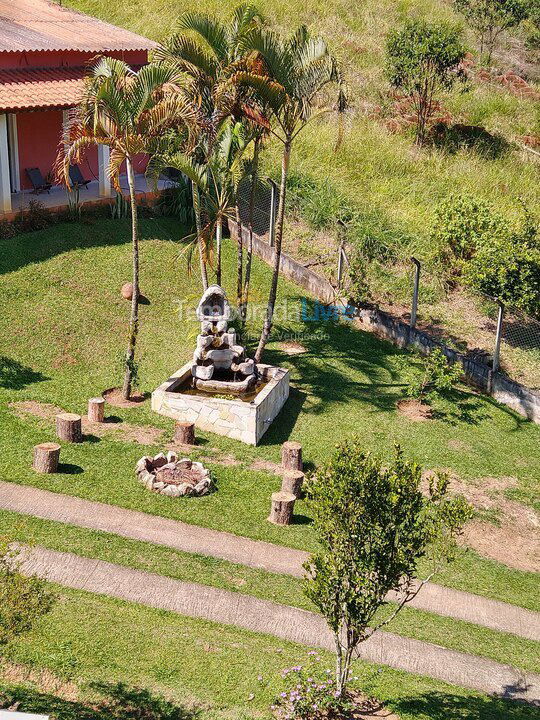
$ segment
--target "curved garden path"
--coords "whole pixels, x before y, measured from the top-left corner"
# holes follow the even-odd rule
[[[267,633],[285,640],[332,651],[334,646],[332,636],[322,616],[310,612],[233,592],[180,581],[102,561],[37,547],[24,549],[23,571],[68,587],[114,597],[189,616],[232,625],[256,632]],[[428,643],[406,638],[380,630],[361,646],[359,657],[368,661],[435,678],[457,685],[496,695],[540,704],[540,675],[525,673],[490,660],[450,650]]]
[[[24,514],[94,530],[107,532],[131,539],[167,546],[181,551],[220,558],[235,563],[275,573],[299,577],[303,575],[302,564],[309,556],[305,552],[224,532],[187,524],[175,520],[27,486],[0,481],[0,508]],[[540,641],[540,613],[461,591],[428,583],[410,604],[416,608],[538,641]]]

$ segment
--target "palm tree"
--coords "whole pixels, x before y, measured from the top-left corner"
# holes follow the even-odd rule
[[[301,26],[291,37],[284,39],[272,31],[262,28],[253,28],[243,41],[244,52],[254,51],[263,60],[264,68],[259,72],[241,70],[231,77],[232,84],[250,86],[272,110],[276,126],[271,132],[283,145],[280,188],[275,237],[275,251],[272,278],[266,315],[255,357],[256,362],[260,362],[271,332],[277,292],[282,245],[287,179],[293,143],[305,126],[314,119],[335,109],[341,113],[346,109],[346,99],[342,75],[337,61],[330,53],[324,39],[311,37],[306,27]],[[337,86],[338,90],[336,101],[328,105],[322,91],[333,85]]]
[[[57,164],[66,184],[70,188],[69,165],[78,162],[90,146],[105,145],[110,148],[109,176],[120,193],[119,175],[124,163],[126,168],[131,210],[133,288],[128,345],[125,356],[125,371],[122,393],[125,400],[130,398],[135,372],[135,348],[139,325],[138,307],[139,303],[139,234],[133,162],[136,155],[149,152],[172,127],[182,127],[186,146],[193,145],[197,126],[197,112],[178,91],[178,83],[182,81],[175,70],[158,64],[148,64],[135,73],[125,62],[104,56],[95,62],[87,78],[80,104],[73,110],[66,127]]]
[[[148,171],[157,178],[164,168],[173,168],[183,173],[191,182],[196,193],[200,220],[196,238],[200,249],[200,255],[206,260],[216,254],[216,282],[221,285],[222,275],[221,250],[223,225],[229,218],[234,217],[238,185],[245,176],[248,164],[246,158],[250,142],[245,136],[243,124],[228,118],[221,125],[211,149],[210,155],[203,157],[201,162],[197,162],[187,154],[181,151],[156,155],[152,158]],[[212,241],[215,237],[215,254]],[[190,246],[189,262],[193,246]]]
[[[212,155],[213,147],[223,122],[232,117],[237,122],[248,116],[254,120],[258,117],[254,103],[248,100],[254,95],[245,89],[241,92],[229,83],[229,78],[235,71],[252,68],[242,49],[250,32],[262,22],[261,14],[254,5],[246,4],[236,7],[231,22],[224,24],[206,14],[189,12],[181,16],[175,33],[155,53],[156,59],[185,73],[191,79],[186,91],[200,110],[205,132],[194,155],[194,163],[202,166]],[[214,242],[206,232],[207,226],[202,219],[203,205],[198,184],[192,182],[202,281],[205,290],[208,284],[205,258],[211,256],[211,250],[205,244]],[[216,224],[217,266],[218,283],[221,281],[221,226]],[[240,274],[239,287],[243,286]],[[241,258],[241,243],[239,243],[239,253]],[[239,273],[243,270],[240,264]]]

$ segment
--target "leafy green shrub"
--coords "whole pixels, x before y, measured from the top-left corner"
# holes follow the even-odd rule
[[[29,200],[27,208],[20,210],[13,221],[14,226],[17,233],[30,232],[36,231],[44,229],[57,222],[55,215],[36,199]]]
[[[175,184],[170,187],[165,188],[159,195],[155,204],[155,209],[160,215],[177,218],[182,225],[191,226],[195,221],[193,209],[191,190],[189,181],[180,178],[175,181]]]
[[[500,235],[505,232],[505,224],[503,219],[496,213],[488,202],[462,194],[452,196],[440,204],[436,211],[433,227],[430,238],[434,259],[450,277],[461,276],[465,263],[471,259],[477,251],[481,247],[492,238]]]
[[[433,23],[424,20],[409,20],[401,27],[388,34],[386,50],[386,72],[391,84],[411,98],[414,111],[416,115],[416,141],[419,145],[424,142],[428,125],[435,110],[437,95],[443,91],[451,89],[458,79],[464,80],[465,76],[459,67],[465,53],[460,27],[441,22]]]
[[[486,52],[488,65],[491,61],[491,57],[497,41],[502,32],[518,25],[529,15],[531,0],[454,0],[454,7],[462,14],[478,36],[480,44],[480,54]]]
[[[533,316],[540,317],[540,238],[537,226],[527,211],[521,225],[513,228],[508,232],[486,237],[465,269],[465,279],[472,287],[505,303],[513,305]]]
[[[447,394],[454,388],[461,378],[461,368],[458,364],[450,363],[441,349],[437,348],[425,356],[420,356],[421,371],[409,379],[405,392],[407,396],[429,404],[438,396]],[[408,370],[404,362],[404,370]]]
[[[465,521],[470,517],[470,510],[463,498],[448,496],[448,477],[439,474],[433,477],[426,496],[420,490],[422,470],[416,463],[408,461],[398,447],[392,461],[383,460],[365,452],[358,437],[340,444],[330,460],[310,479],[307,490],[318,546],[317,552],[303,565],[309,574],[304,582],[305,593],[324,616],[334,637],[336,650],[336,694],[346,691],[350,676],[352,658],[357,654],[358,646],[391,621],[438,569],[455,557],[457,538]],[[422,580],[418,579],[420,558],[425,558],[432,570]],[[394,604],[387,606],[386,597],[390,591],[395,591]],[[379,607],[386,609],[376,616]]]

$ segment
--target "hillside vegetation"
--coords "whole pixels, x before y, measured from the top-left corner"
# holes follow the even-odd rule
[[[450,153],[440,150],[419,151],[412,146],[410,134],[391,134],[376,113],[385,112],[389,87],[384,74],[384,45],[387,32],[409,16],[462,22],[449,5],[435,0],[381,1],[367,0],[359,5],[338,0],[291,2],[261,0],[257,4],[272,22],[286,30],[303,22],[314,32],[322,34],[343,63],[349,88],[352,107],[348,118],[346,139],[340,150],[334,154],[336,134],[333,122],[307,128],[295,148],[293,170],[321,183],[342,194],[365,211],[367,231],[377,234],[384,233],[390,242],[420,251],[437,202],[456,190],[468,192],[488,198],[507,212],[516,212],[516,198],[521,197],[533,206],[538,202],[538,168],[533,161],[510,149],[491,160],[473,149]],[[457,88],[443,103],[456,122],[483,126],[491,134],[499,133],[510,142],[537,129],[536,107],[533,101],[519,98],[497,84],[473,81],[466,94]],[[176,18],[184,11],[192,9],[191,4],[166,0],[127,0],[119,5],[102,0],[67,0],[66,4],[160,41],[171,32]],[[231,14],[233,3],[219,3],[215,0],[204,0],[196,5],[198,11],[206,11],[225,19]],[[270,148],[267,168],[276,173],[277,156]],[[470,49],[474,49],[473,37],[465,33]],[[501,71],[509,69],[502,59]]]

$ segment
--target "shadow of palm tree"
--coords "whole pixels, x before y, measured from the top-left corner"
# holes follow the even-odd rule
[[[89,687],[100,695],[96,702],[71,700],[60,697],[51,693],[41,692],[28,686],[14,686],[0,691],[0,707],[24,712],[48,715],[57,720],[196,720],[200,711],[187,709],[145,689],[129,687],[122,683],[93,683]]]
[[[399,349],[369,333],[360,331],[350,322],[333,319],[321,320],[311,319],[317,316],[317,309],[314,301],[296,297],[292,299],[304,303],[303,321],[300,328],[276,324],[273,335],[273,343],[266,351],[264,361],[274,365],[284,365],[291,370],[296,391],[302,396],[302,412],[307,413],[322,413],[331,405],[344,404],[353,399],[368,403],[378,410],[387,411],[393,410],[402,385],[393,358],[401,353]],[[308,351],[300,354],[290,355],[276,347],[275,343],[290,338],[299,339]],[[293,405],[298,403],[298,399],[293,399]]]
[[[33,383],[49,379],[41,373],[33,370],[17,361],[6,356],[0,356],[0,387],[12,390],[20,390]]]
[[[484,696],[470,696],[466,697],[440,692],[429,692],[418,696],[402,699],[392,700],[392,704],[397,713],[413,717],[424,717],[433,720],[498,720],[537,720],[540,708],[505,698],[499,698]],[[508,698],[512,698],[512,688],[508,689]]]

